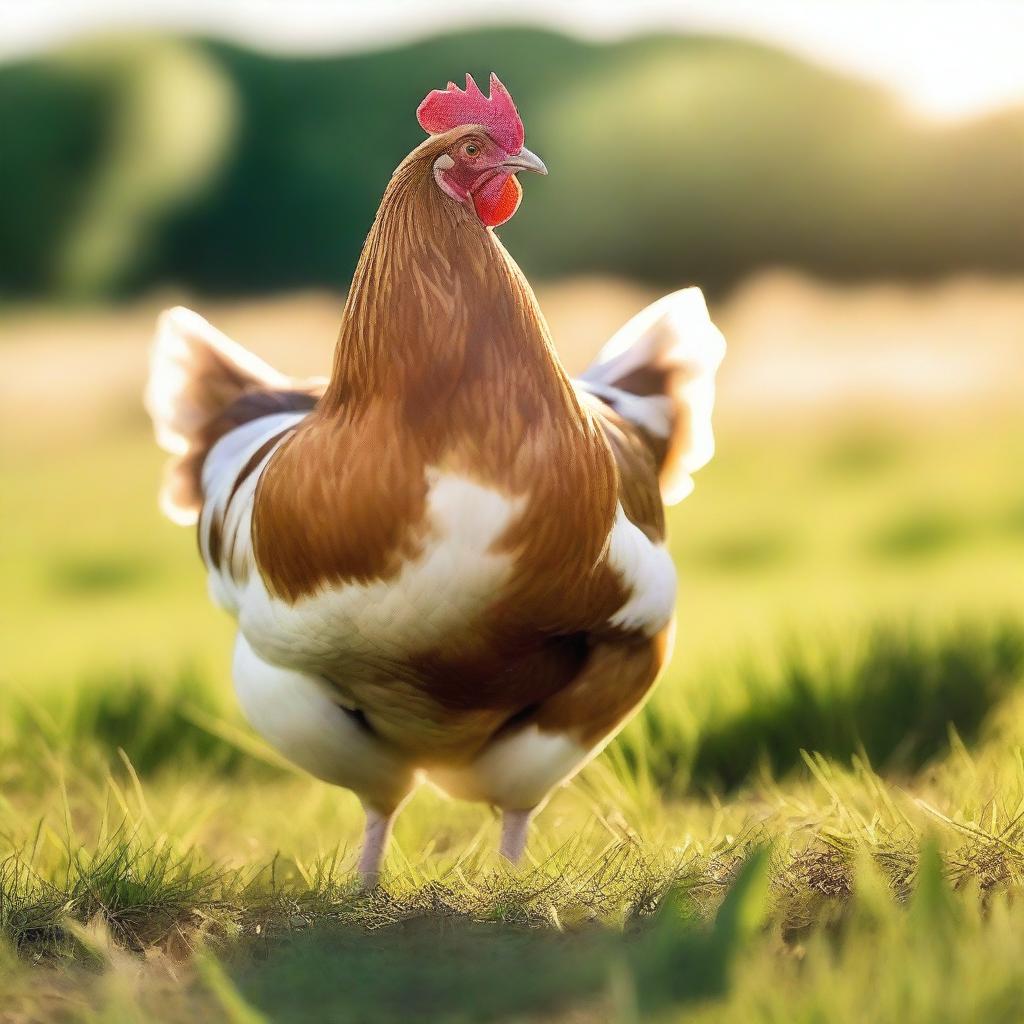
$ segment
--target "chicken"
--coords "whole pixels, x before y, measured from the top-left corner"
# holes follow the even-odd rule
[[[275,371],[186,309],[171,309],[159,319],[146,398],[159,444],[172,455],[162,488],[162,508],[178,524],[196,523],[212,599],[238,619],[232,672],[238,698],[249,723],[288,759],[318,778],[356,792],[368,819],[358,870],[368,883],[378,877],[394,815],[423,778],[454,796],[491,803],[503,813],[501,852],[514,863],[524,852],[529,821],[551,793],[604,747],[649,693],[670,648],[676,592],[676,571],[665,545],[664,503],[681,499],[712,452],[713,378],[725,348],[698,289],[681,290],[654,303],[617,333],[578,382],[571,381],[560,363],[533,291],[492,230],[512,217],[522,198],[518,172],[548,173],[541,160],[524,146],[524,128],[510,95],[494,75],[486,98],[469,75],[465,87],[430,92],[417,111],[428,138],[399,165],[387,187],[348,293],[330,379],[297,381]]]

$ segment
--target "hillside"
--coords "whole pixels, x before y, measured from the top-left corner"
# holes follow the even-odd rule
[[[720,293],[754,269],[782,264],[837,278],[927,277],[965,270],[1024,270],[1024,111],[948,127],[916,120],[881,90],[764,46],[728,39],[660,36],[597,46],[533,29],[497,29],[437,37],[411,46],[364,54],[302,59],[273,57],[203,40],[102,39],[50,57],[0,67],[0,135],[6,142],[0,176],[10,201],[0,204],[0,297],[123,295],[167,280],[199,292],[233,294],[346,283],[387,178],[398,162],[422,137],[412,112],[421,95],[462,71],[500,71],[524,113],[530,143],[552,169],[548,180],[528,182],[524,207],[502,234],[528,273],[538,279],[583,273],[612,273],[658,284],[694,281]]]

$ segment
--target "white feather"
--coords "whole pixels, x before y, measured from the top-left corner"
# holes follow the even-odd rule
[[[541,731],[535,724],[491,743],[478,758],[462,768],[430,770],[429,779],[446,792],[459,798],[488,802],[503,808],[532,809],[542,805],[552,789],[575,774],[597,751],[583,746],[566,733]]]
[[[667,504],[675,504],[693,490],[691,474],[709,462],[715,450],[712,417],[715,394],[715,375],[725,353],[725,339],[711,320],[701,289],[691,287],[666,295],[637,314],[612,337],[580,379],[579,384],[599,397],[611,398],[622,415],[658,436],[666,436],[665,419],[674,409],[677,419],[675,436],[686,439],[685,448],[673,448],[670,471],[662,481],[662,497]],[[629,395],[615,384],[635,371],[651,364],[672,372],[671,392],[667,395]]]
[[[409,764],[365,729],[333,699],[326,685],[315,677],[267,663],[256,654],[243,636],[238,635],[232,666],[236,693],[245,716],[254,729],[287,759],[317,778],[355,790],[368,803],[389,809],[410,789],[413,773]]]
[[[198,314],[183,307],[174,307],[163,312],[159,317],[151,354],[150,371],[144,395],[144,404],[152,419],[158,445],[170,454],[181,455],[187,451],[192,436],[210,417],[210,403],[204,400],[203,381],[197,377],[196,366],[201,364],[202,349],[212,350],[224,363],[229,364],[241,374],[274,388],[294,387],[294,382],[220,332]]]
[[[273,436],[295,426],[305,417],[306,413],[276,413],[250,421],[229,432],[214,445],[203,464],[202,484],[205,497],[199,528],[200,548],[208,565],[212,562],[209,544],[211,525],[214,520],[221,521],[221,534],[226,549],[236,553],[235,564],[251,565],[251,519],[254,496],[259,477],[268,460],[288,435],[283,435],[278,444],[269,451],[232,497],[236,479],[254,453]],[[226,562],[210,571],[209,590],[214,603],[237,615],[239,604],[239,588],[232,570],[234,566]]]
[[[671,620],[676,600],[677,580],[675,567],[671,557],[663,545],[653,543],[637,526],[630,521],[620,505],[609,539],[609,564],[619,575],[630,594],[629,598],[610,620],[612,626],[628,630],[637,630],[651,637],[661,631]]]
[[[405,563],[395,576],[366,583],[349,581],[328,586],[291,604],[270,594],[259,573],[252,573],[234,595],[241,628],[255,650],[269,661],[294,665],[312,671],[336,671],[340,662],[353,666],[353,670],[407,658],[449,642],[452,635],[470,628],[485,612],[508,578],[513,554],[492,548],[523,507],[523,499],[508,497],[459,475],[428,471],[427,532],[420,556]],[[246,515],[251,515],[252,496],[245,501]]]

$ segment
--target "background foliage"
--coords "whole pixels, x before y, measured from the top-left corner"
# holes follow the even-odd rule
[[[1024,268],[1024,112],[1002,112],[967,124],[941,125],[916,119],[879,89],[770,48],[730,39],[657,36],[597,46],[546,32],[522,29],[463,32],[380,52],[291,60],[198,40],[136,39],[85,44],[56,55],[0,67],[0,136],[6,140],[0,185],[19,200],[0,206],[0,295],[112,295],[170,280],[193,290],[236,293],[312,285],[340,286],[348,279],[387,178],[400,159],[423,138],[413,115],[418,99],[465,68],[482,80],[498,68],[523,112],[529,142],[553,172],[541,186],[531,182],[522,211],[502,232],[529,275],[551,277],[580,272],[609,272],[660,283],[698,281],[712,291],[725,289],[754,269],[782,263],[837,277],[927,276],[964,268],[1005,271]]]

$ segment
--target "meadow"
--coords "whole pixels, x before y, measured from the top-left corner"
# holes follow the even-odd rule
[[[361,817],[355,798],[296,774],[248,730],[234,704],[227,671],[232,624],[208,603],[193,535],[160,519],[154,502],[161,461],[138,401],[152,314],[177,296],[151,296],[115,310],[11,308],[0,317],[0,500],[4,529],[0,573],[0,1021],[468,1021],[1020,1021],[1024,1012],[1024,676],[1024,417],[1020,347],[1024,286],[1015,279],[838,288],[774,273],[744,284],[714,311],[731,343],[716,415],[718,454],[671,517],[671,543],[681,576],[677,650],[654,698],[617,741],[541,813],[521,871],[497,860],[498,819],[488,810],[420,790],[400,818],[382,889],[361,893],[352,879]],[[291,373],[324,368],[341,304],[336,294],[202,305],[212,320]],[[570,366],[580,367],[599,341],[651,295],[619,281],[586,281],[547,287],[540,295]]]

